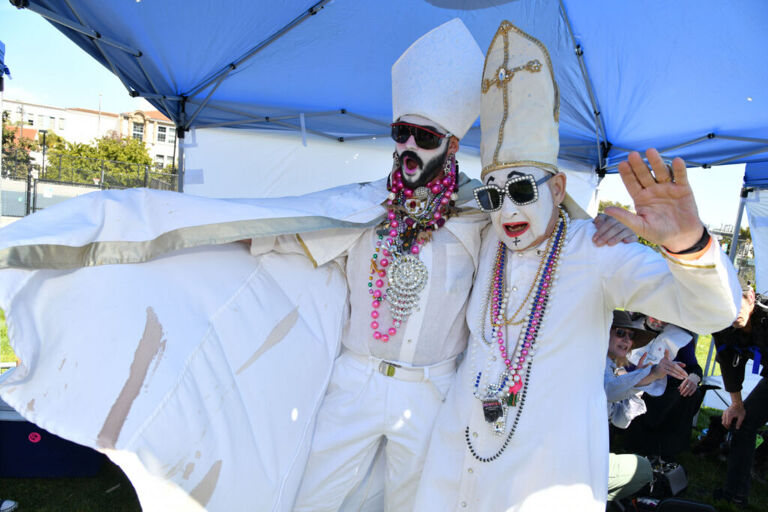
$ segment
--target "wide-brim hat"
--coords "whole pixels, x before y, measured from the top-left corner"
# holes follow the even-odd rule
[[[630,313],[622,310],[613,310],[613,321],[611,327],[617,327],[629,329],[634,332],[634,336],[632,340],[632,350],[645,346],[657,336],[657,332],[646,330],[643,317],[633,321]]]
[[[543,43],[505,20],[500,25],[488,49],[482,74],[481,93],[481,179],[491,172],[503,169],[519,167],[536,167],[553,174],[559,173],[557,158],[559,151],[559,93],[549,52]],[[573,218],[588,218],[586,212],[566,193],[563,205]]]

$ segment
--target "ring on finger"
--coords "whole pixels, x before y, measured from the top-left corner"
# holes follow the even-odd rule
[[[674,172],[671,165],[669,164],[665,164],[666,167],[668,172],[668,175],[660,179],[655,176],[654,175],[654,180],[658,183],[673,183],[675,182],[674,177]]]
[[[665,164],[667,168],[669,175],[669,179],[666,179],[663,181],[668,182],[675,183],[675,177],[673,168],[671,164]]]

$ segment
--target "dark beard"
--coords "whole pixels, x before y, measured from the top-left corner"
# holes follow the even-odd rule
[[[447,157],[449,147],[447,144],[445,150],[442,155],[436,156],[424,164],[417,154],[412,151],[404,151],[398,158],[400,168],[404,170],[404,157],[408,156],[415,161],[422,170],[418,179],[414,180],[410,179],[403,170],[402,179],[404,183],[408,188],[413,189],[423,186],[435,178],[442,169],[444,163]]]

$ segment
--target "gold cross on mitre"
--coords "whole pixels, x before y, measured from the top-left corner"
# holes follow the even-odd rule
[[[506,87],[507,83],[513,78],[518,71],[526,70],[532,73],[541,71],[542,66],[541,62],[537,59],[532,60],[523,65],[517,66],[511,69],[506,69],[508,56],[505,52],[505,61],[503,65],[499,67],[494,78],[492,79],[484,79],[482,83],[482,92],[485,93],[489,90],[491,86],[495,85],[500,88]]]

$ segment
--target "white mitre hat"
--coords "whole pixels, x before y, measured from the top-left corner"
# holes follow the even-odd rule
[[[559,93],[548,51],[540,41],[505,20],[501,24],[492,41],[486,56],[482,77],[481,124],[481,178],[496,170],[517,167],[537,167],[554,174],[558,173],[557,158],[559,150]],[[571,216],[583,218],[589,217],[567,193],[563,202]]]
[[[478,117],[480,110],[480,92],[478,87],[483,65],[483,53],[470,32],[458,17],[430,31],[415,42],[402,54],[392,67],[393,121],[405,115],[419,115],[435,122],[459,139],[463,137]]]

